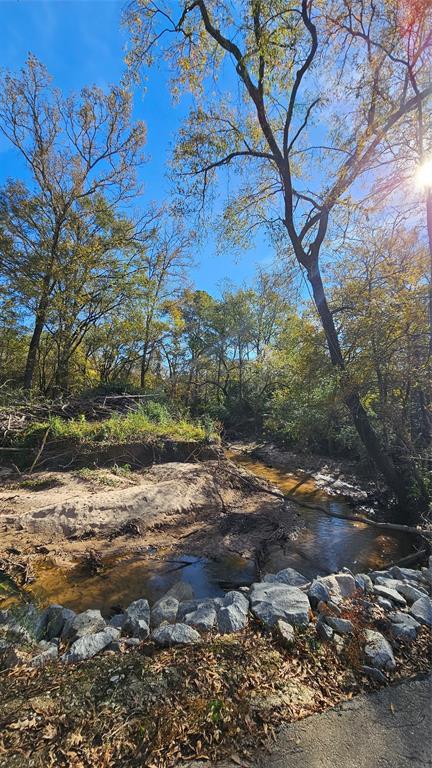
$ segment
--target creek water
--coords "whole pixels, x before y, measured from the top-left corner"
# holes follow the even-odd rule
[[[160,551],[152,552],[147,548],[141,552],[104,559],[103,571],[91,576],[80,563],[73,568],[63,569],[48,559],[35,565],[36,579],[28,588],[28,598],[37,600],[41,605],[58,603],[78,611],[97,607],[106,615],[138,598],[145,597],[152,603],[168,590],[175,582],[181,580],[190,584],[196,597],[219,596],[228,588],[252,583],[257,576],[255,562],[229,553],[217,560],[210,560],[195,554],[165,555]],[[331,512],[346,514],[353,512],[345,498],[331,495],[320,489],[308,474],[300,472],[295,473],[271,467],[244,454],[231,452],[228,458],[281,489],[293,501],[287,515],[298,515],[299,527],[285,540],[275,542],[267,546],[263,567],[263,572],[275,572],[286,567],[293,567],[309,578],[334,572],[345,566],[356,572],[383,567],[391,561],[396,561],[411,553],[415,543],[414,537],[395,531],[384,531],[359,522],[329,516],[324,512],[306,508],[303,504],[319,505]],[[15,597],[9,593],[8,600],[0,600],[0,607],[5,607]]]

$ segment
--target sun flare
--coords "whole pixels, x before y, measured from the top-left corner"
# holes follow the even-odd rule
[[[431,158],[419,165],[416,172],[416,183],[419,188],[424,189],[432,188],[432,158]]]

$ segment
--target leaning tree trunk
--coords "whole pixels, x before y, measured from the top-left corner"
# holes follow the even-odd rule
[[[326,338],[332,363],[341,371],[344,376],[345,401],[358,434],[368,454],[382,474],[388,486],[394,493],[401,507],[406,507],[408,500],[412,506],[412,499],[409,499],[410,481],[399,472],[395,466],[392,459],[385,451],[371,423],[368,415],[362,403],[358,389],[348,378],[337,331],[334,323],[333,316],[329,308],[318,264],[314,263],[308,270],[308,278],[312,288],[314,300],[319,314]]]
[[[27,357],[23,381],[23,385],[26,390],[31,390],[33,383],[41,338],[46,317],[47,302],[40,302],[36,316],[34,328],[29,347]]]

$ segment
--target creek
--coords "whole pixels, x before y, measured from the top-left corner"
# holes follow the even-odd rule
[[[236,451],[229,454],[229,458],[281,490],[290,500],[290,515],[296,514],[299,526],[286,538],[266,544],[261,564],[263,573],[276,572],[286,567],[293,567],[309,578],[338,571],[345,566],[356,572],[384,568],[388,563],[400,560],[414,551],[416,537],[399,531],[377,529],[364,523],[332,516],[306,505],[316,506],[339,515],[352,514],[352,508],[346,499],[320,489],[310,475],[267,466],[262,462]],[[106,615],[138,598],[145,597],[152,603],[168,590],[175,581],[182,580],[190,584],[196,597],[220,596],[227,588],[251,584],[257,576],[255,560],[246,559],[228,552],[217,560],[201,557],[199,553],[169,555],[145,546],[141,551],[105,559],[102,572],[91,574],[79,563],[73,568],[63,569],[49,559],[42,560],[35,568],[35,581],[27,587],[28,596],[43,605],[58,603],[78,611],[97,607]]]

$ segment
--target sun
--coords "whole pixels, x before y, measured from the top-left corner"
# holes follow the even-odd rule
[[[418,166],[416,173],[416,183],[419,188],[424,190],[432,188],[432,157]]]

